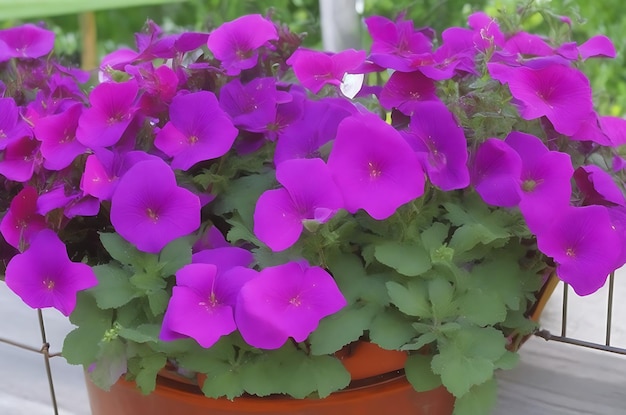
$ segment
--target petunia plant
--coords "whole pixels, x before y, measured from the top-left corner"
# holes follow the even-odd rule
[[[200,382],[207,397],[233,399],[244,394],[323,398],[350,385],[350,376],[336,353],[360,340],[407,353],[405,375],[418,392],[444,386],[456,397],[456,414],[488,413],[496,395],[494,371],[514,367],[520,342],[537,327],[527,314],[548,277],[554,274],[583,296],[602,288],[607,276],[626,262],[626,201],[624,190],[626,119],[596,113],[593,92],[583,69],[586,60],[615,56],[611,40],[599,35],[580,45],[565,38],[571,21],[529,6],[500,21],[479,11],[469,16],[467,28],[451,27],[439,34],[404,18],[367,17],[364,23],[372,38],[371,49],[329,53],[301,48],[302,37],[263,15],[244,16],[207,32],[165,33],[152,21],[136,37],[136,49],[119,49],[104,58],[96,76],[62,65],[52,54],[54,34],[41,26],[27,25],[0,31],[0,171],[3,186],[0,227],[5,283],[32,308],[56,308],[77,326],[64,340],[63,355],[69,363],[83,365],[96,384],[107,389],[123,375],[147,394],[154,389],[157,375],[167,370]],[[537,13],[560,29],[557,36],[532,34],[521,29],[524,19]]]

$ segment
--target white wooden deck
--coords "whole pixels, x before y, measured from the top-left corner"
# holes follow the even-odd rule
[[[515,370],[499,373],[500,394],[495,415],[626,415],[626,357],[554,342],[547,342],[539,338],[531,338],[521,351],[521,362]],[[35,353],[0,344],[0,415],[52,415],[43,358]],[[26,307],[0,282],[0,333],[4,337],[36,346],[41,345],[36,312]],[[568,335],[591,341],[604,341],[605,290],[582,300],[570,295]],[[52,367],[61,415],[89,415],[89,409],[81,369],[67,364],[60,358],[52,358]],[[613,345],[626,348],[626,272],[622,272],[616,283],[613,332]],[[48,336],[53,352],[59,351],[63,335],[72,328],[62,315],[52,311],[45,313]],[[545,312],[542,325],[554,334],[560,334],[560,296],[562,290],[558,289]]]

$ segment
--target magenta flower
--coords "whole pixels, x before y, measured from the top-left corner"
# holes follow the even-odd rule
[[[573,176],[578,187],[582,191],[584,205],[590,205],[595,204],[607,206],[626,206],[626,199],[622,191],[613,179],[611,175],[599,167],[594,165],[585,165],[576,169]]]
[[[116,231],[124,238],[135,245],[141,251],[152,253],[157,253],[171,241],[195,231],[200,226],[200,198],[188,190],[177,186],[174,173],[165,162],[158,160],[150,160],[138,163],[129,169],[120,180],[111,202],[111,222]],[[158,186],[153,185],[158,182]]]
[[[229,245],[229,246],[207,249],[194,253],[192,257],[192,263],[197,263],[212,264],[216,265],[218,269],[218,273],[236,267],[236,266],[247,267],[255,260],[252,254],[249,250]]]
[[[123,83],[109,82],[98,84],[91,92],[89,96],[91,107],[83,111],[79,121],[76,136],[79,142],[88,147],[93,148],[112,146],[118,142],[131,122],[135,111],[135,101],[138,91],[138,84],[134,79]]]
[[[33,308],[41,308],[54,307],[67,317],[72,312],[76,304],[76,292],[97,286],[97,279],[92,269],[87,264],[71,262],[68,257],[65,245],[52,230],[44,229],[33,238],[30,247],[24,252],[13,257],[7,265],[5,279],[7,286],[14,292],[28,305]]]
[[[468,24],[474,31],[474,45],[481,50],[485,50],[497,47],[503,47],[505,42],[505,37],[495,19],[482,12],[476,12],[468,17]]]
[[[187,170],[198,162],[217,158],[228,152],[232,146],[238,133],[227,114],[221,109],[213,92],[201,91],[184,95],[179,95],[174,98],[170,106],[170,121],[160,130],[155,139],[155,146],[169,156],[174,157],[170,165],[175,169]]]
[[[263,269],[257,277],[247,282],[240,290],[235,310],[235,319],[240,332],[246,342],[255,347],[265,349],[278,349],[291,337],[298,342],[304,341],[317,327],[321,319],[342,309],[347,303],[331,275],[321,268],[294,262]]]
[[[75,216],[95,216],[99,213],[100,204],[98,200],[76,189],[66,192],[64,184],[59,184],[41,194],[37,200],[37,214],[45,215],[55,209],[62,209],[65,217],[72,218]]]
[[[420,102],[427,101],[439,101],[436,92],[435,83],[420,72],[399,72],[395,71],[383,87],[380,97],[380,104],[385,108],[389,110],[396,108],[400,111],[409,116],[415,113],[416,106],[417,108]]]
[[[79,102],[69,107],[61,113],[41,118],[35,121],[34,132],[37,139],[42,142],[40,149],[41,153],[44,158],[44,168],[51,170],[60,170],[70,165],[75,158],[86,151],[86,147],[76,139],[76,130],[78,126],[78,122],[83,106]]]
[[[39,58],[51,52],[54,46],[54,40],[55,36],[53,32],[31,24],[27,24],[17,27],[0,30],[0,62],[6,61],[12,58]]]
[[[299,49],[285,62],[292,66],[295,74],[301,84],[316,94],[326,85],[333,85],[339,87],[346,73],[351,73],[361,66],[365,60],[366,55],[365,51],[357,51],[353,49],[346,50],[333,54],[328,54],[323,52],[304,49]]]
[[[521,188],[522,161],[519,155],[513,148],[503,141],[495,138],[490,138],[481,144],[474,155],[471,170],[471,180],[477,192],[485,202],[493,206],[510,207],[517,206],[521,200],[522,195]]]
[[[7,145],[17,139],[27,136],[32,136],[32,132],[25,122],[22,121],[19,112],[19,110],[13,98],[0,98],[0,150],[5,149]]]
[[[37,213],[37,191],[32,187],[26,185],[11,201],[10,207],[0,222],[0,231],[5,240],[12,246],[19,249],[30,244],[32,237],[47,226],[44,216]]]
[[[81,178],[80,187],[83,192],[100,200],[110,200],[116,188],[120,178],[133,166],[141,161],[152,160],[162,160],[157,157],[141,151],[132,151],[120,153],[100,148],[95,151],[95,153],[88,156],[83,171],[83,175]]]
[[[202,347],[208,348],[217,342],[219,338],[236,330],[234,314],[234,308],[239,291],[244,284],[257,276],[257,272],[250,269],[241,268],[234,272],[217,273],[218,269],[214,264],[195,263],[187,265],[179,270],[176,274],[176,285],[173,290],[164,318],[159,339],[167,341],[188,337],[195,339]]]
[[[345,118],[339,125],[336,138],[328,160],[328,166],[342,193],[346,209],[352,213],[363,208],[369,215],[378,220],[384,219],[390,216],[402,205],[422,195],[424,191],[425,179],[418,157],[409,145],[395,129],[373,114],[362,114]]]
[[[558,215],[569,206],[572,191],[570,182],[574,171],[569,154],[549,150],[538,137],[519,132],[511,132],[506,138],[505,143],[512,147],[520,156],[522,164],[521,177],[520,175],[522,192],[519,207],[530,230],[534,233],[538,233],[545,227],[551,224]]]
[[[258,199],[254,214],[254,231],[257,237],[274,251],[281,251],[288,248],[297,241],[304,228],[304,222],[311,221],[322,223],[327,221],[343,206],[341,194],[331,175],[327,165],[320,159],[295,159],[286,161],[278,165],[276,169],[276,179],[285,187],[278,189],[265,191]]]
[[[468,186],[470,181],[469,172],[467,165],[468,156],[466,139],[462,129],[457,122],[453,115],[444,104],[438,101],[425,102],[414,105],[414,113],[411,119],[408,132],[405,136],[417,154],[431,182],[436,186],[445,191],[464,188]]]
[[[417,70],[413,62],[425,56],[430,56],[432,48],[431,40],[423,33],[414,29],[412,21],[399,19],[395,23],[385,17],[379,16],[373,16],[365,19],[368,30],[372,38],[372,42],[370,58],[373,62],[382,67],[392,69],[403,72],[411,72]]]
[[[232,76],[237,75],[243,70],[251,68],[255,66],[258,60],[258,49],[269,41],[278,39],[278,34],[275,25],[270,21],[264,18],[259,14],[243,16],[232,21],[223,24],[210,33],[207,43],[208,48],[221,63],[227,74]]]
[[[559,278],[572,286],[577,294],[582,296],[591,294],[603,286],[608,275],[615,269],[621,254],[621,238],[614,230],[607,208],[603,206],[594,205],[582,207],[569,207],[556,216],[555,220],[551,226],[537,235],[538,248],[546,255],[553,258],[557,265],[556,271]]]
[[[21,182],[26,182],[32,178],[35,168],[39,163],[39,142],[28,136],[24,136],[8,144],[4,151],[3,157],[0,161],[0,174],[10,180]]]
[[[577,48],[582,59],[585,60],[591,57],[602,57],[615,58],[616,54],[615,47],[612,42],[608,37],[601,35],[597,35],[589,39]]]
[[[515,99],[521,115],[524,119],[530,120],[545,116],[553,125],[556,131],[565,135],[571,135],[577,132],[586,120],[593,114],[591,88],[588,79],[580,70],[558,64],[553,64],[534,69],[523,67],[506,67],[501,64],[490,63],[488,67],[490,74],[496,79],[503,83],[508,83],[512,95]]]

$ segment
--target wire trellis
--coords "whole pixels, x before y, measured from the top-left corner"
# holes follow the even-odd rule
[[[605,338],[604,343],[600,343],[592,342],[567,336],[568,312],[568,296],[570,289],[568,284],[563,284],[563,295],[561,317],[561,324],[560,335],[556,335],[545,329],[539,329],[533,334],[548,341],[554,341],[573,345],[622,355],[626,355],[626,348],[614,346],[611,342],[613,315],[615,274],[613,273],[609,276],[608,283],[608,293],[606,313]],[[42,310],[38,308],[37,313],[42,343],[41,347],[38,348],[9,339],[0,337],[0,343],[4,343],[14,347],[36,353],[41,354],[44,362],[51,400],[54,415],[58,415],[59,411],[51,368],[50,359],[61,356],[61,353],[50,353],[50,344],[48,343]]]

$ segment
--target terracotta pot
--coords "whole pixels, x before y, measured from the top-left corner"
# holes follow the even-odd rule
[[[405,378],[402,368],[407,357],[406,353],[384,350],[370,343],[360,342],[340,350],[338,356],[353,376],[353,381],[348,389],[334,393],[324,399],[294,399],[282,396],[264,397],[243,396],[232,401],[224,399],[211,399],[204,396],[198,386],[190,385],[188,380],[178,379],[171,375],[158,377],[156,390],[148,396],[142,395],[133,383],[120,379],[108,393],[87,380],[87,388],[93,415],[138,415],[142,414],[159,415],[181,414],[190,415],[228,415],[245,414],[268,415],[280,414],[299,415],[376,415],[388,413],[391,407],[394,415],[448,415],[452,413],[454,398],[442,387],[423,393],[416,392]]]

